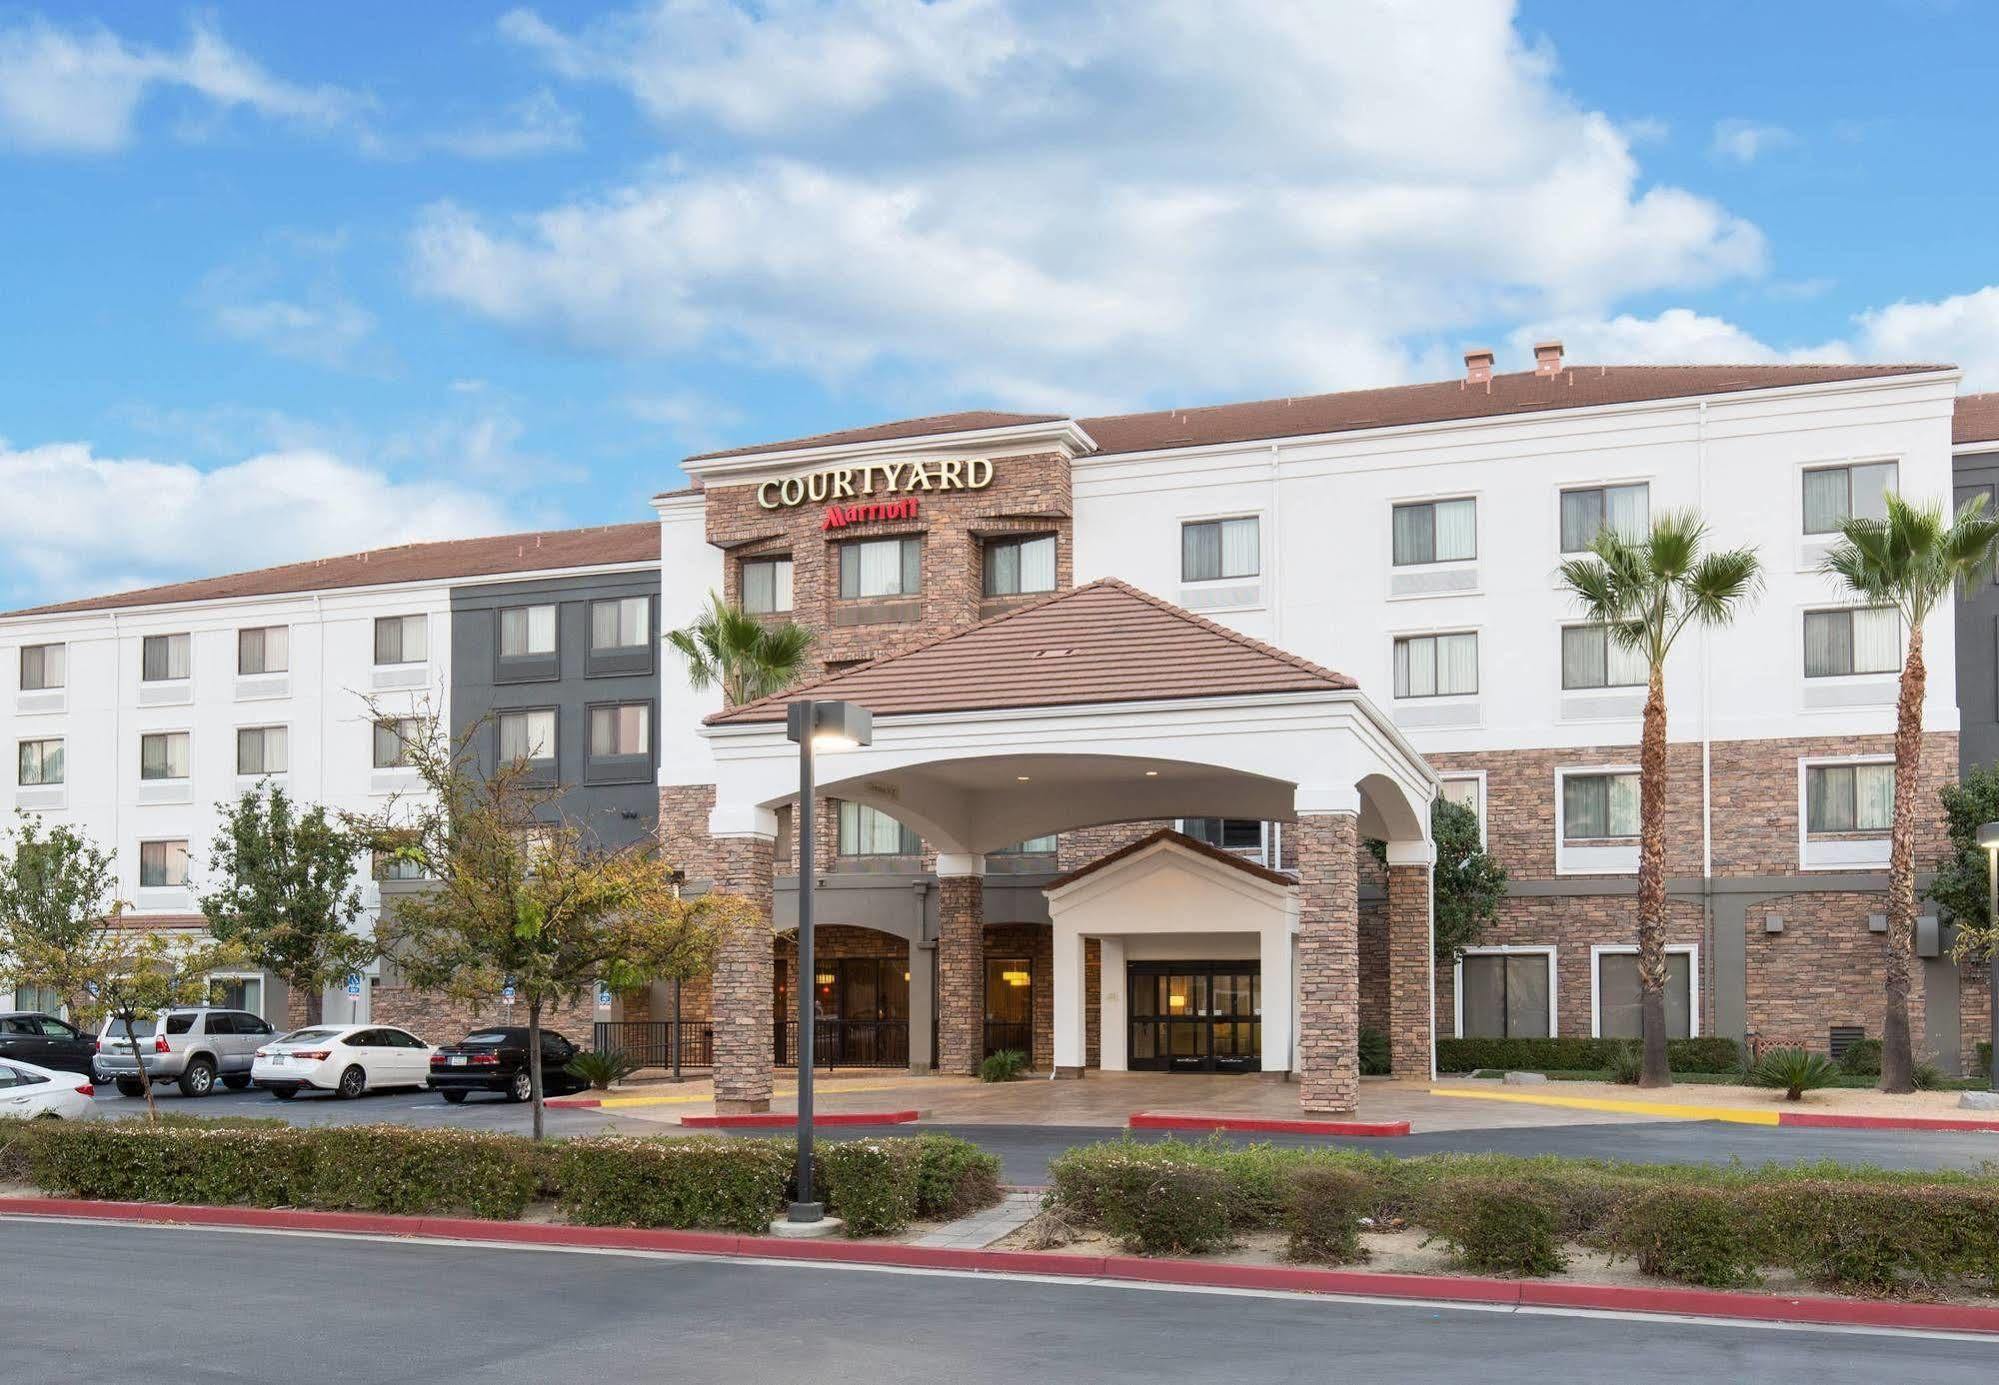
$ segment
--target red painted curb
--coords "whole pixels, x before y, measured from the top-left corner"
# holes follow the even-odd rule
[[[1551,1307],[1759,1321],[1969,1332],[1999,1335],[1999,1308],[1819,1297],[1779,1297],[1714,1290],[1567,1284],[1464,1276],[1439,1276],[982,1249],[949,1249],[864,1241],[804,1240],[673,1230],[499,1222],[476,1219],[40,1198],[0,1199],[0,1216],[66,1216],[100,1221],[195,1226],[223,1226],[447,1239],[527,1246],[557,1246],[1003,1273],[1395,1299]]]
[[[793,1128],[797,1122],[797,1115],[789,1113],[756,1113],[682,1116],[679,1122],[682,1127],[692,1128]],[[815,1114],[814,1124],[821,1127],[866,1126],[912,1123],[919,1119],[920,1111],[912,1109],[887,1112],[846,1112]]]
[[[1778,1126],[1822,1128],[1871,1129],[1983,1132],[1999,1131],[1999,1119],[1879,1116],[1796,1112],[1778,1112]]]
[[[1248,1133],[1280,1133],[1333,1136],[1390,1137],[1410,1135],[1411,1129],[1409,1121],[1376,1122],[1185,1115],[1145,1112],[1136,1112],[1128,1117],[1127,1128],[1196,1131],[1224,1131]]]

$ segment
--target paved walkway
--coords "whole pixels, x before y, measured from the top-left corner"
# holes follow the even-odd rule
[[[988,1246],[1023,1226],[1039,1212],[1043,1198],[1036,1193],[1009,1193],[996,1205],[939,1227],[913,1241],[916,1246],[961,1249],[978,1249]]]

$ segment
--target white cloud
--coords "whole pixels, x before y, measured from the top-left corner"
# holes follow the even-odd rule
[[[1893,361],[1951,361],[1965,370],[1965,388],[1979,390],[1999,389],[1999,286],[1987,286],[1976,291],[1931,302],[1900,302],[1861,314],[1859,320],[1872,358]]]
[[[1130,6],[1009,6],[997,0],[776,0],[751,12],[719,0],[669,0],[568,33],[519,10],[502,27],[566,78],[616,82],[675,137],[675,159],[620,186],[499,222],[447,201],[427,208],[413,233],[416,282],[429,293],[526,334],[620,355],[699,353],[798,366],[835,380],[868,371],[916,389],[1028,402],[1140,399],[1163,383],[1208,394],[1375,383],[1408,375],[1467,323],[1610,311],[1624,295],[1693,288],[1763,270],[1761,233],[1708,199],[1641,180],[1629,135],[1556,88],[1552,54],[1521,42],[1502,0],[1458,0],[1415,8],[1368,0],[1333,9],[1314,0],[1154,0]]]
[[[88,443],[54,443],[20,450],[0,442],[0,493],[33,498],[33,502],[0,507],[0,578],[26,602],[107,591],[401,543],[506,532],[513,526],[505,510],[483,491],[431,480],[405,480],[318,450],[274,451],[206,471],[181,462],[98,456]]]
[[[0,145],[37,153],[105,154],[124,148],[132,141],[135,111],[147,97],[161,90],[180,90],[194,95],[211,113],[245,109],[266,117],[319,130],[354,122],[367,104],[354,94],[332,86],[304,86],[279,79],[227,41],[209,19],[196,17],[183,48],[176,52],[129,42],[99,24],[64,30],[36,17],[0,30]]]
[[[375,324],[374,316],[353,302],[338,298],[319,303],[303,303],[276,298],[217,305],[213,317],[218,328],[231,337],[263,346],[277,354],[327,366],[345,367],[351,363],[358,347],[371,335]]]
[[[1544,320],[1520,328],[1508,336],[1514,365],[1524,368],[1534,342],[1553,339],[1563,341],[1566,358],[1577,362],[1639,364],[1765,364],[1789,361],[1844,361],[1853,358],[1849,346],[1838,342],[1793,350],[1778,350],[1734,323],[1685,308],[1671,308],[1649,318],[1623,314],[1607,318],[1574,317]]]
[[[577,150],[583,146],[580,117],[562,106],[550,92],[542,91],[513,108],[508,124],[475,126],[430,136],[428,142],[432,147],[469,159],[498,160]]]
[[[1726,119],[1715,123],[1710,151],[1714,157],[1744,165],[1751,164],[1764,154],[1795,145],[1798,137],[1785,127],[1737,119]]]

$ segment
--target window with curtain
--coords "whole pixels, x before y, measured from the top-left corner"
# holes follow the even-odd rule
[[[1478,815],[1482,815],[1480,799],[1481,781],[1475,777],[1446,778],[1441,781],[1439,793],[1440,798],[1468,808]]]
[[[172,888],[185,886],[187,882],[188,842],[184,840],[147,841],[140,844],[140,886],[146,888]]]
[[[838,815],[838,854],[845,856],[912,856],[921,854],[922,846],[918,835],[885,813],[870,806],[841,800]]]
[[[407,881],[423,879],[421,863],[399,855],[393,851],[377,849],[371,853],[372,876],[379,881]]]
[[[1636,773],[1568,774],[1562,778],[1563,808],[1563,834],[1566,839],[1596,839],[1635,838],[1639,832],[1639,798],[1640,776]]]
[[[1265,827],[1259,819],[1189,818],[1181,820],[1180,829],[1184,834],[1208,845],[1262,860],[1265,852]]]
[[[30,984],[17,987],[13,993],[13,1008],[19,1011],[61,1016],[65,1008],[61,996],[53,989]]]
[[[1551,988],[1550,957],[1542,953],[1467,953],[1461,960],[1462,1012],[1462,1036],[1470,1038],[1549,1038],[1549,1003]]]
[[[502,657],[546,656],[556,653],[557,606],[550,604],[504,609],[500,611],[500,653]]]
[[[247,775],[283,774],[288,771],[288,730],[281,726],[239,728],[237,732],[237,773]]]
[[[1396,566],[1475,559],[1476,555],[1476,506],[1474,498],[1395,505],[1392,511],[1392,561]]]
[[[1807,830],[1813,832],[1890,831],[1892,824],[1894,792],[1894,768],[1892,764],[1807,766],[1806,774],[1806,802]]]
[[[1805,612],[1804,619],[1804,671],[1807,678],[1897,672],[1901,665],[1901,631],[1899,611],[1892,607],[1867,607]]]
[[[590,755],[594,758],[650,754],[650,705],[641,703],[593,707],[590,711]]]
[[[990,854],[1011,856],[1024,855],[1052,855],[1058,850],[1058,837],[1054,834],[1027,839],[1013,845],[998,850]]]
[[[209,981],[209,1005],[216,1008],[238,1010],[260,1015],[262,1010],[262,979],[257,977],[235,976],[214,976]]]
[[[918,595],[921,587],[921,541],[916,536],[842,544],[839,550],[839,594],[842,599],[868,599]]]
[[[1394,644],[1394,697],[1414,698],[1470,694],[1478,692],[1477,637],[1475,633],[1452,634],[1398,638]]]
[[[191,635],[177,634],[145,636],[142,642],[142,681],[175,681],[189,678],[191,671]]]
[[[66,680],[66,645],[58,643],[23,646],[19,652],[19,686],[22,691],[50,690],[64,688]]]
[[[651,637],[651,604],[649,596],[638,596],[592,602],[591,607],[591,648],[596,651],[626,650],[647,647]]]
[[[1027,537],[990,539],[983,544],[984,595],[991,597],[1052,592],[1056,584],[1056,538],[1053,534]]]
[[[1252,577],[1260,573],[1260,534],[1258,517],[1246,517],[1184,523],[1182,527],[1183,543],[1183,581],[1201,581]]]
[[[747,560],[741,564],[742,609],[755,615],[788,612],[793,609],[793,560],[787,557]]]
[[[387,718],[375,723],[373,729],[373,766],[378,769],[405,768],[411,764],[410,748],[422,733],[416,718]]]
[[[1637,955],[1634,950],[1597,953],[1598,976],[1596,988],[1598,1034],[1606,1038],[1636,1039],[1642,1037],[1641,992]],[[1668,1039],[1689,1038],[1692,1033],[1692,956],[1686,952],[1667,953],[1667,980],[1664,993]]]
[[[501,762],[554,760],[556,752],[557,714],[554,709],[545,708],[501,712],[497,720]]]
[[[143,780],[174,780],[188,778],[190,737],[184,732],[146,734],[141,737],[141,776]]]
[[[1649,483],[1563,490],[1560,501],[1561,548],[1563,552],[1581,552],[1589,549],[1600,532],[1607,527],[1629,540],[1644,538],[1649,532]]]
[[[272,626],[238,630],[238,671],[240,675],[274,674],[288,671],[289,631],[286,626]]]
[[[1562,687],[1567,690],[1648,685],[1649,666],[1644,653],[1610,637],[1610,628],[1602,625],[1566,626],[1562,631]]]
[[[1836,534],[1848,519],[1886,520],[1886,496],[1897,489],[1897,465],[1893,462],[1811,469],[1803,472],[1803,529],[1806,534]]]
[[[54,786],[63,784],[65,771],[65,741],[59,737],[20,741],[17,753],[17,784],[23,787]]]
[[[420,615],[378,617],[374,623],[374,662],[379,665],[425,662],[427,658],[427,617]]]

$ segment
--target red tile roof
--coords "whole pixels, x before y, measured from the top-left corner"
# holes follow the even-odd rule
[[[1145,701],[1246,693],[1261,694],[1354,689],[1354,680],[1169,604],[1116,579],[1104,579],[1030,603],[916,647],[708,717],[709,724],[782,722],[787,704],[802,696],[857,701],[879,716],[940,712]]]
[[[1171,828],[1162,828],[1048,882],[1043,888],[1052,891],[1066,886],[1161,842],[1168,842],[1232,868],[1273,883],[1294,886],[1298,883],[1295,877],[1250,861],[1237,854],[1201,841]]]
[[[1956,444],[1999,441],[1999,392],[1960,395],[1956,400],[1953,418],[1952,441]]]
[[[701,461],[854,443],[878,442],[985,430],[1004,427],[1064,421],[1066,414],[1027,414],[993,411],[965,411],[896,421],[774,442],[746,446],[690,456],[687,461]]]
[[[659,524],[649,522],[405,545],[1,613],[7,616],[62,614],[232,598],[262,596],[596,566],[656,563],[660,556]]]

